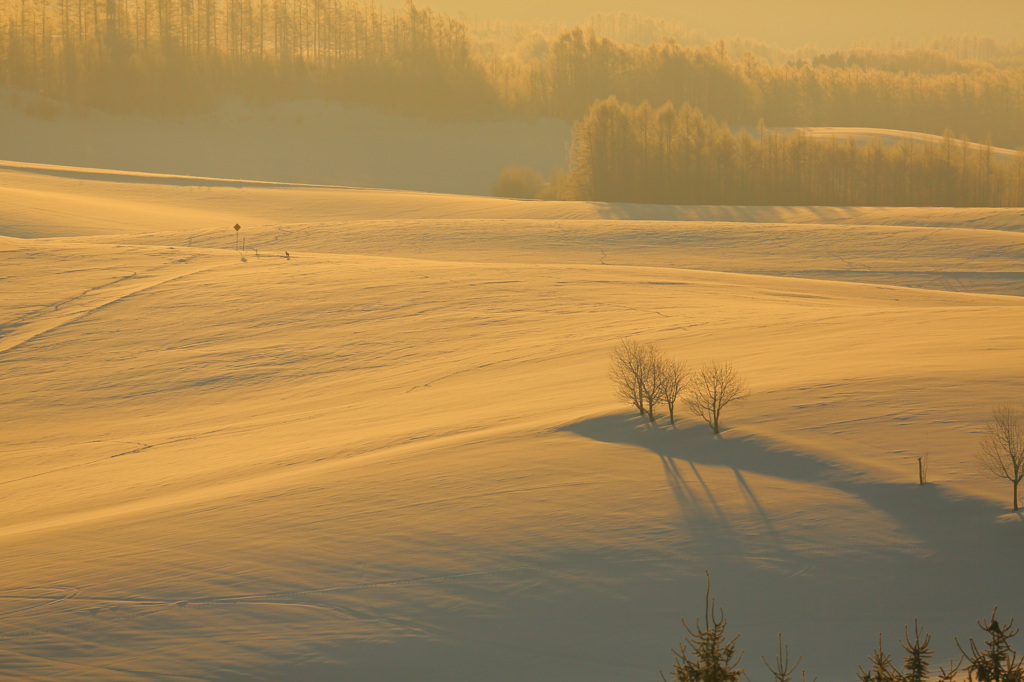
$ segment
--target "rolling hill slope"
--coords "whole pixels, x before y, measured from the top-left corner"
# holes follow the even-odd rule
[[[940,659],[996,603],[1007,617],[1024,613],[1019,587],[1022,518],[1008,511],[1008,487],[982,477],[970,460],[992,402],[1020,399],[1023,321],[1020,211],[682,208],[527,202],[403,192],[142,176],[4,164],[0,170],[0,549],[0,671],[15,677],[47,679],[654,679],[682,634],[678,619],[700,615],[705,569],[755,672],[758,655],[770,655],[779,629],[820,680],[848,679],[885,631],[889,645],[914,616],[933,631]],[[721,439],[693,420],[647,425],[614,400],[606,374],[609,349],[626,335],[640,335],[693,362],[728,357],[749,377],[754,394],[727,414]],[[916,487],[917,457],[928,454],[932,485]],[[236,220],[250,249],[234,250]]]

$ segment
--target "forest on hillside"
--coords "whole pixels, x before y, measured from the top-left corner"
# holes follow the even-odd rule
[[[711,42],[680,26],[629,16],[597,17],[583,26],[542,28],[510,24],[472,25],[410,3],[398,11],[355,0],[5,0],[0,7],[0,84],[114,112],[177,113],[208,110],[230,96],[257,102],[310,98],[375,105],[446,118],[481,119],[518,115],[581,119],[595,102],[613,96],[625,104],[690,106],[733,126],[865,126],[964,136],[1013,148],[1024,145],[1024,48],[974,36],[936,39],[931,45],[890,49],[869,46],[818,54],[811,50],[787,51],[740,40]]]
[[[801,131],[781,132],[764,129],[736,134],[728,126],[688,105],[678,108],[666,104],[656,110],[646,103],[634,107],[611,98],[595,104],[574,132],[569,175],[558,184],[561,198],[641,203],[755,205],[1024,206],[1024,152],[996,157],[991,146],[973,144],[947,131],[939,143],[906,138],[888,147],[877,140],[867,144],[839,136],[813,138]]]

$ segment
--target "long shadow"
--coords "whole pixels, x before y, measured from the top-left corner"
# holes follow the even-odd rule
[[[679,469],[677,459],[669,457],[661,457],[661,462],[668,484],[687,523],[690,532],[701,546],[719,548],[726,546],[733,548],[740,545],[741,539],[730,524],[728,518],[719,505],[713,493],[691,462],[691,473],[699,485],[699,490],[694,488]]]
[[[715,498],[715,492],[700,478],[697,465],[732,468],[739,485],[766,529],[786,552],[781,534],[743,474],[753,474],[824,487],[856,497],[889,517],[930,554],[950,558],[966,556],[993,556],[1003,565],[1024,566],[1024,523],[998,521],[1008,510],[987,500],[958,495],[941,485],[882,481],[808,453],[752,436],[714,436],[705,425],[674,428],[649,424],[634,416],[616,414],[586,420],[565,426],[560,429],[599,442],[642,447],[659,456],[683,514],[698,524],[710,521],[701,509],[697,497],[680,474],[676,463],[688,463],[721,524],[725,517]],[[964,571],[973,571],[977,568],[967,561]]]
[[[264,188],[311,188],[326,187],[323,185],[223,178],[217,178],[145,172],[117,171],[66,166],[22,163],[16,162],[0,162],[0,170],[6,170],[73,179],[145,184],[237,188],[253,187]]]
[[[779,207],[722,206],[645,204],[631,203],[608,203],[596,205],[600,216],[606,218],[630,220],[663,221],[680,221],[684,222],[695,221],[768,223],[786,222],[784,209]]]

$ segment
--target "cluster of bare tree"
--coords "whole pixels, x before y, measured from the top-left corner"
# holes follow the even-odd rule
[[[539,171],[526,166],[511,166],[503,169],[492,186],[491,191],[492,196],[510,198],[532,199],[537,198],[553,199],[557,197],[553,193],[548,195],[549,188],[553,189]]]
[[[931,636],[915,623],[914,637],[910,636],[908,627],[898,642],[904,653],[902,663],[897,663],[885,650],[879,636],[879,646],[869,658],[869,668],[861,667],[856,676],[860,682],[922,682],[933,679],[948,682],[966,678],[968,682],[1024,682],[1024,659],[1015,652],[1011,641],[1019,632],[1012,619],[1007,623],[999,624],[994,610],[990,617],[976,623],[985,634],[981,643],[970,637],[965,645],[955,639],[961,657],[932,673],[930,663],[934,653],[931,644]],[[724,613],[711,598],[709,581],[704,621],[698,620],[693,628],[683,622],[688,637],[674,654],[676,658],[671,679],[677,682],[738,682],[747,675],[740,665],[743,653],[738,646],[739,635],[729,637],[726,632],[727,622]],[[772,662],[761,656],[774,682],[793,682],[802,659],[791,662],[788,647],[784,645],[780,634],[778,652]],[[805,670],[800,679],[807,679]]]
[[[662,403],[667,407],[671,423],[675,424],[674,412],[677,401],[681,401],[690,412],[704,420],[717,435],[720,431],[720,421],[722,410],[731,403],[748,395],[747,383],[729,362],[707,362],[691,371],[685,362],[667,356],[656,344],[629,338],[620,341],[612,352],[610,374],[618,396],[632,405],[651,422],[656,420],[655,408]]]
[[[996,155],[991,147],[956,139],[948,132],[938,140],[907,140],[887,146],[877,141],[866,144],[850,139],[809,137],[801,131],[775,133],[762,127],[752,135],[745,131],[738,133],[693,107],[665,105],[656,110],[646,103],[634,107],[611,98],[595,104],[576,129],[570,154],[571,170],[563,195],[567,198],[650,203],[762,205],[885,205],[1024,206],[1024,152]]]
[[[644,101],[693,106],[733,125],[754,125],[762,118],[768,126],[867,126],[941,133],[946,129],[1013,148],[1024,143],[1024,87],[1018,51],[996,45],[965,52],[959,42],[948,50],[851,50],[821,55],[804,54],[785,63],[773,61],[770,50],[724,42],[684,45],[672,39],[648,42],[653,34],[663,31],[699,43],[680,28],[638,18],[604,17],[548,37],[531,33],[511,51],[488,49],[473,38],[468,24],[410,3],[401,11],[385,10],[366,0],[1,0],[0,5],[0,83],[40,92],[53,98],[119,110],[177,110],[208,106],[226,95],[265,98],[315,97],[381,104],[458,117],[491,116],[502,112],[579,119],[595,101],[612,96],[634,104]]]
[[[708,361],[693,370],[683,361],[670,357],[655,343],[626,337],[616,345],[611,355],[609,374],[618,397],[631,405],[651,422],[656,420],[656,407],[665,404],[671,423],[675,426],[675,407],[679,401],[693,414],[708,424],[716,435],[720,432],[722,411],[730,404],[749,395],[748,384],[731,363]],[[993,407],[992,420],[986,425],[977,459],[979,467],[994,477],[1008,481],[1012,486],[1014,511],[1020,510],[1018,489],[1024,478],[1024,409],[1008,405]],[[925,484],[924,462],[918,459],[920,484]]]

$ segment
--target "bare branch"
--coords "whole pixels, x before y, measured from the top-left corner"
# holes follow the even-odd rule
[[[1013,406],[1001,405],[992,409],[992,422],[986,425],[986,430],[981,442],[981,449],[976,458],[979,467],[994,476],[1011,482],[1013,486],[1013,511],[1019,510],[1018,495],[1018,486],[1024,478],[1024,410]]]
[[[609,375],[615,386],[617,396],[633,405],[641,415],[646,413],[644,402],[644,382],[645,378],[644,355],[644,344],[632,338],[621,339],[612,353]]]
[[[654,343],[628,338],[620,341],[613,351],[609,375],[616,387],[616,392],[619,397],[637,408],[641,415],[647,414],[652,423],[655,419],[655,405],[663,400],[664,390],[664,369],[668,363],[660,349]]]
[[[692,413],[704,419],[717,435],[720,431],[720,418],[722,410],[731,403],[747,396],[750,392],[747,384],[730,362],[705,362],[691,377],[689,393],[684,402]]]
[[[689,369],[686,363],[672,358],[663,358],[662,363],[661,377],[662,381],[661,387],[662,391],[661,399],[665,402],[668,409],[671,423],[675,425],[674,413],[675,405],[680,396],[687,387],[690,375]]]

